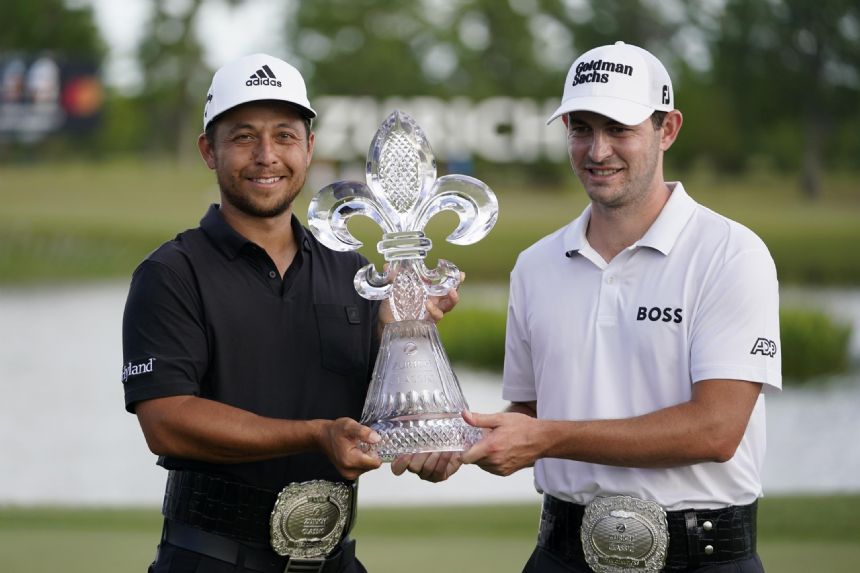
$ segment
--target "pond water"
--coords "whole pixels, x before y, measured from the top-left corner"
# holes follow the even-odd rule
[[[111,283],[76,287],[0,288],[0,452],[4,461],[0,479],[0,504],[160,505],[165,475],[147,449],[135,417],[124,411],[122,386],[118,378],[121,365],[121,317],[128,284]],[[767,398],[768,449],[763,478],[766,493],[860,491],[860,444],[856,419],[860,398],[860,374],[855,373],[815,390],[791,389]],[[465,468],[444,484],[427,484],[410,475],[395,478],[386,467],[361,478],[362,504],[484,503],[538,501],[528,469],[507,478],[494,477],[473,467]],[[860,354],[860,291],[786,291],[782,297],[788,303],[814,304],[854,323],[853,349],[855,360]],[[474,411],[493,412],[502,408],[499,375],[457,369],[464,392]]]

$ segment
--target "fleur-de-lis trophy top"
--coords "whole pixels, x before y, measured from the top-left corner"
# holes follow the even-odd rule
[[[378,272],[373,264],[366,265],[355,276],[355,288],[363,297],[374,300],[388,298],[396,321],[424,318],[424,306],[427,296],[443,295],[459,285],[460,273],[455,265],[443,259],[439,259],[437,268],[429,270],[423,261],[433,242],[422,233],[428,221],[439,212],[449,210],[459,214],[459,225],[446,239],[450,244],[465,245],[475,243],[488,234],[498,218],[498,202],[492,190],[480,180],[464,175],[456,174],[437,177],[435,158],[424,132],[409,115],[395,109],[382,124],[371,142],[366,165],[366,183],[341,181],[330,184],[317,193],[310,204],[308,220],[311,230],[323,244],[336,251],[356,250],[363,245],[347,229],[347,220],[356,215],[368,216],[382,228],[384,235],[376,247],[389,264],[386,272]]]
[[[308,220],[310,229],[323,244],[336,251],[351,251],[363,245],[348,232],[347,223],[352,216],[363,215],[375,221],[385,232],[376,247],[388,264],[382,273],[369,263],[357,272],[353,282],[359,295],[374,300],[388,298],[396,322],[386,325],[360,422],[372,426],[383,438],[374,447],[384,461],[390,461],[398,455],[417,452],[462,450],[482,437],[480,430],[467,425],[460,415],[468,407],[433,323],[424,319],[427,296],[442,296],[460,283],[460,269],[442,258],[434,269],[428,269],[423,261],[433,244],[423,231],[430,218],[446,209],[458,214],[459,224],[446,241],[463,246],[480,240],[493,228],[498,216],[498,201],[489,187],[478,179],[458,174],[436,177],[435,159],[425,134],[409,115],[396,110],[383,122],[371,142],[366,165],[366,182],[336,181],[316,193],[309,206]]]

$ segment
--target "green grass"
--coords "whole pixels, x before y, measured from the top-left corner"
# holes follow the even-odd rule
[[[358,542],[358,555],[373,573],[399,572],[426,573],[441,571],[498,572],[519,571],[534,546],[540,506],[524,505],[377,508],[361,508],[354,535]],[[101,509],[0,507],[0,570],[4,573],[39,573],[53,571],[69,573],[119,573],[144,571],[152,559],[160,531],[161,520],[157,509]],[[759,551],[768,571],[778,573],[846,573],[855,571],[860,558],[860,494],[814,497],[775,497],[762,500],[759,515]]]
[[[43,164],[23,166],[0,165],[0,283],[68,280],[72,281],[125,277],[148,252],[180,231],[196,225],[209,203],[219,200],[213,176],[201,163],[181,167],[171,163],[126,160],[97,164]],[[764,238],[774,255],[782,283],[860,285],[860,258],[846,255],[851,245],[860,243],[860,175],[829,175],[821,199],[811,203],[800,196],[793,176],[751,175],[739,180],[700,175],[684,178],[687,191],[700,202],[752,228]],[[488,180],[501,199],[498,224],[482,242],[464,248],[447,244],[443,238],[454,228],[456,219],[452,213],[442,213],[426,229],[435,243],[428,262],[435,263],[436,256],[449,259],[466,271],[472,281],[505,282],[519,252],[536,240],[562,226],[578,215],[587,201],[572,173],[563,189],[514,188],[510,182]],[[381,262],[374,248],[382,233],[370,222],[357,221],[351,228],[365,244],[362,252],[376,262]],[[308,187],[297,201],[295,212],[304,220],[308,201],[315,188]]]
[[[0,167],[0,283],[75,280],[128,277],[138,262],[157,246],[180,231],[196,225],[209,203],[217,201],[218,194],[213,178],[205,168],[182,168],[168,163],[116,162],[105,164],[76,164]]]

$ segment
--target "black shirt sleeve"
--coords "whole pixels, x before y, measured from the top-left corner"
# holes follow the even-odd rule
[[[126,409],[132,413],[138,401],[177,395],[199,395],[201,378],[208,362],[208,346],[200,299],[189,272],[187,278],[162,262],[148,259],[139,266],[133,275],[124,313],[122,330],[124,358],[122,376],[124,387]]]

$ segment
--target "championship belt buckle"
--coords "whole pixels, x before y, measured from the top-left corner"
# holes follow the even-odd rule
[[[318,480],[305,482],[288,484],[279,494],[270,517],[270,540],[273,550],[279,555],[299,559],[324,559],[341,541],[345,528],[350,524],[353,507],[353,488],[347,484]]]
[[[597,573],[621,573],[629,571],[658,572],[665,566],[669,538],[666,512],[658,503],[626,496],[596,497],[585,509],[581,527],[581,541],[587,563]]]

